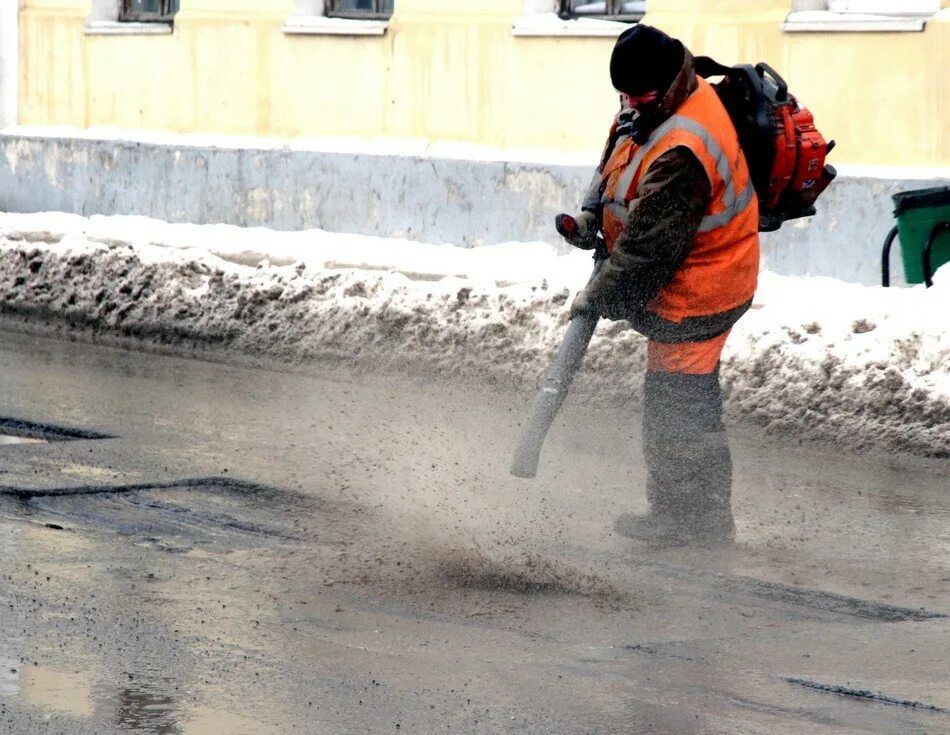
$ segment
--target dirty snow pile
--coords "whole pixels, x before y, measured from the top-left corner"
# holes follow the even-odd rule
[[[184,348],[215,349],[294,362],[331,361],[380,370],[395,369],[490,381],[517,388],[535,387],[548,365],[566,325],[570,293],[583,285],[590,271],[589,255],[578,252],[560,256],[545,243],[512,243],[468,249],[313,230],[293,233],[218,225],[176,225],[139,217],[82,217],[57,213],[0,215],[0,308],[37,328],[72,329]],[[938,456],[950,455],[950,267],[937,273],[935,288],[881,289],[819,278],[790,278],[763,272],[755,305],[734,330],[724,354],[723,377],[728,409],[734,418],[753,421],[774,433],[862,448],[878,447]],[[646,341],[622,323],[604,322],[598,329],[573,392],[577,398],[638,401]]]

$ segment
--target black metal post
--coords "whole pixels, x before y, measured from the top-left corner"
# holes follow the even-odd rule
[[[898,227],[894,226],[888,234],[884,242],[882,254],[882,286],[886,287],[890,287],[890,251],[894,240],[898,233]]]

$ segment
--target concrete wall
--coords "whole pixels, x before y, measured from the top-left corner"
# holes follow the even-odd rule
[[[435,243],[447,242],[465,246],[548,237],[553,216],[569,202],[579,203],[593,167],[512,164],[501,161],[470,161],[426,155],[367,154],[265,145],[255,148],[246,140],[241,147],[152,143],[108,139],[32,136],[3,133],[0,139],[0,210],[21,212],[55,210],[84,214],[141,214],[174,222],[219,223],[287,229],[320,228],[326,230],[408,238]]]
[[[468,246],[516,240],[544,240],[559,244],[552,225],[554,214],[575,209],[588,185],[593,164],[566,159],[562,164],[465,157],[449,148],[438,154],[420,145],[415,153],[395,155],[283,143],[264,140],[235,142],[232,147],[189,141],[187,136],[167,136],[159,142],[8,132],[0,136],[0,210],[27,212],[54,210],[90,215],[139,214],[176,222],[219,223],[287,229],[315,228]],[[865,284],[879,283],[880,245],[893,222],[893,192],[950,183],[937,172],[876,171],[844,173],[822,197],[819,216],[785,225],[778,233],[763,236],[766,265],[778,273],[830,276]],[[895,252],[895,274],[902,272]]]

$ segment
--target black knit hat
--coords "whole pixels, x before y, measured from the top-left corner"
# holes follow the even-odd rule
[[[614,89],[634,96],[655,90],[665,94],[684,63],[684,46],[680,41],[672,38],[658,29],[642,24],[638,24],[620,34],[612,53],[610,63],[610,74]]]

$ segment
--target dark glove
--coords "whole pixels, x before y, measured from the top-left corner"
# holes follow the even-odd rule
[[[571,305],[568,319],[572,319],[579,315],[593,314],[595,311],[588,299],[588,295],[586,289],[582,289],[576,293]]]
[[[586,250],[594,249],[598,244],[599,223],[595,214],[588,211],[583,211],[575,216],[562,213],[555,216],[555,226],[559,234],[569,243],[575,247]]]

